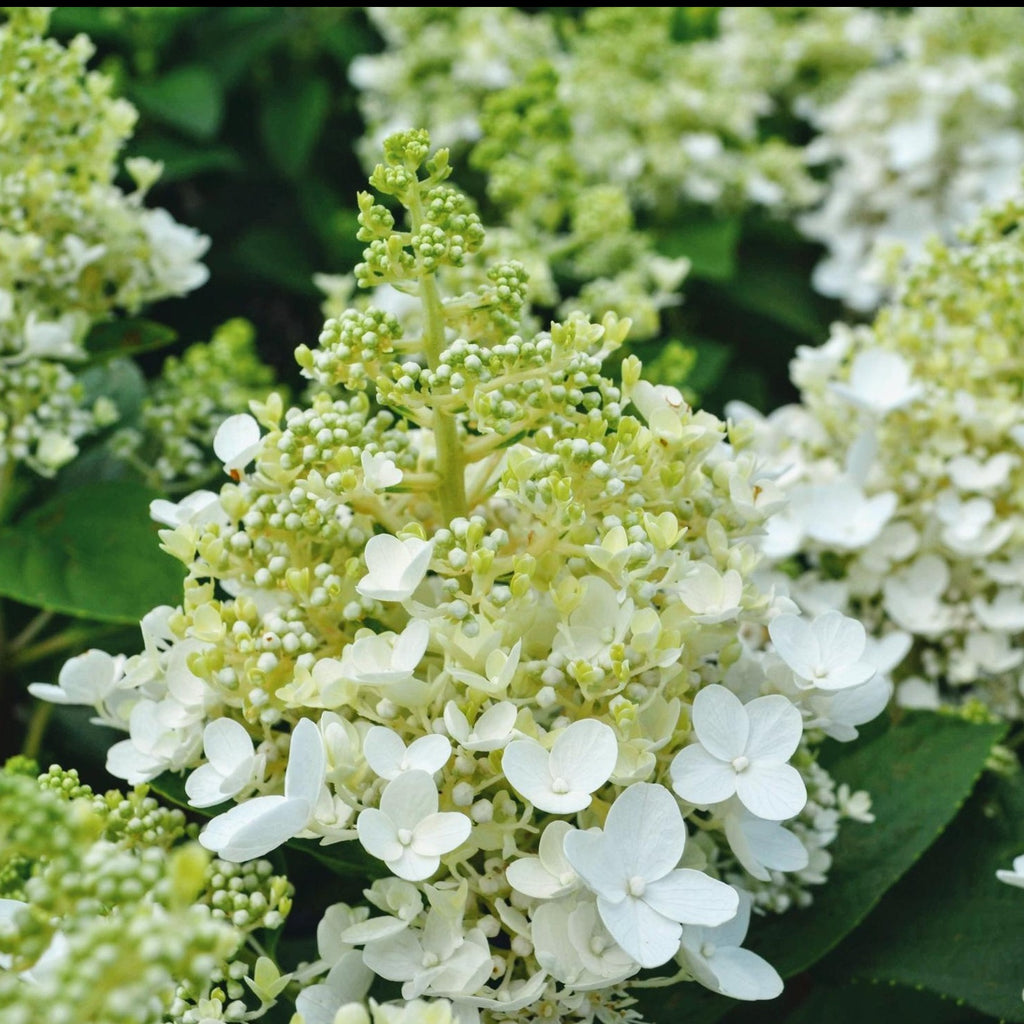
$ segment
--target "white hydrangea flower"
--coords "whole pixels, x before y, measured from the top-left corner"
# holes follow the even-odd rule
[[[566,813],[581,810],[590,804],[593,793],[608,781],[618,759],[618,746],[614,731],[603,723],[595,720],[581,720],[571,724],[556,738],[549,751],[537,741],[528,738],[511,742],[504,750],[501,767],[510,784],[531,803],[542,810],[558,813]]]
[[[255,797],[237,805],[209,822],[199,838],[200,843],[223,859],[230,861],[244,861],[263,856],[304,830],[308,825],[323,784],[326,765],[323,745],[319,730],[310,719],[301,719],[293,733],[284,783],[284,794]]]
[[[511,740],[518,712],[514,704],[508,701],[501,701],[485,709],[476,720],[472,727],[465,715],[454,701],[450,701],[444,708],[444,722],[449,735],[463,749],[482,752],[488,752],[504,748]]]
[[[739,909],[733,919],[717,927],[683,926],[681,938],[681,961],[705,987],[734,999],[747,1000],[775,999],[783,990],[782,979],[771,965],[760,956],[741,947],[749,926],[752,901],[748,894],[740,893]]]
[[[1024,888],[1024,854],[1013,859],[1013,870],[1005,869],[997,869],[996,876],[998,880],[1010,885]]]
[[[401,602],[410,598],[425,576],[433,552],[433,543],[410,537],[403,541],[389,534],[378,534],[371,538],[365,549],[367,573],[355,588],[364,596],[376,600]]]
[[[870,679],[876,672],[874,665],[862,659],[866,648],[866,631],[860,622],[832,609],[809,622],[798,616],[789,614],[776,617],[769,626],[769,633],[776,652],[794,672],[803,685],[824,690],[836,691],[859,685]]]
[[[214,452],[224,465],[225,470],[228,474],[237,479],[245,468],[256,456],[260,449],[260,427],[255,418],[245,412],[228,417],[217,430],[213,443]]]
[[[393,780],[405,772],[415,770],[424,772],[431,776],[440,771],[451,756],[452,748],[448,739],[441,735],[433,734],[420,737],[407,746],[394,730],[381,726],[373,726],[367,732],[363,742],[363,751],[367,764],[381,778]]]
[[[757,698],[745,705],[728,689],[716,684],[702,689],[695,698],[692,711],[695,742],[681,750],[671,762],[672,788],[685,800],[701,805],[711,805],[729,799],[734,793],[751,813],[768,820],[788,819],[799,813],[808,798],[800,773],[787,763],[798,746],[804,728],[799,710],[783,695],[773,695]]]
[[[60,704],[93,706],[102,714],[101,710],[108,700],[123,683],[124,676],[125,656],[113,656],[101,650],[92,649],[67,661],[61,669],[57,685],[38,682],[29,684],[29,692],[37,698]]]
[[[639,782],[627,788],[612,805],[602,831],[593,832],[572,831],[564,837],[564,851],[567,859],[586,885],[597,897],[597,908],[602,922],[622,949],[643,967],[656,967],[670,960],[678,952],[683,924],[719,925],[735,915],[739,901],[735,889],[690,868],[678,868],[686,840],[686,830],[679,808],[671,794],[661,786]]]
[[[370,854],[384,861],[398,877],[413,881],[429,878],[439,868],[441,856],[457,848],[470,836],[471,820],[459,812],[439,812],[437,788],[430,775],[423,771],[414,769],[403,773],[389,782],[381,797],[379,809],[367,808],[360,813],[357,822],[358,840]]]
[[[554,820],[547,825],[540,839],[537,857],[522,857],[508,865],[505,871],[506,877],[512,888],[524,895],[540,899],[553,899],[569,893],[579,885],[578,876],[564,853],[563,840],[573,828],[567,821]]]
[[[265,763],[265,755],[254,752],[252,739],[243,725],[233,719],[221,718],[208,723],[203,733],[204,754],[208,762],[193,771],[186,781],[185,788],[191,806],[202,808],[214,806],[236,796],[261,780]]]

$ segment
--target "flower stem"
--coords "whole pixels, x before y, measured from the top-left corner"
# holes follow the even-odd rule
[[[466,516],[468,509],[465,488],[465,471],[456,415],[435,406],[432,411],[436,451],[436,469],[439,480],[437,493],[443,519],[446,524],[456,518]],[[443,305],[434,274],[421,267],[419,291],[425,319],[423,342],[428,365],[433,370],[439,365],[445,342],[445,319]],[[419,229],[423,219],[418,191],[409,207],[414,232]]]
[[[45,701],[37,701],[29,722],[27,733],[21,753],[25,756],[37,761],[46,729],[54,709],[54,705]]]

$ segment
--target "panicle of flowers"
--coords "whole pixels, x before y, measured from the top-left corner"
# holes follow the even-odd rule
[[[958,226],[970,220],[985,205],[1003,200],[1016,188],[1024,154],[1024,117],[1018,100],[1024,80],[1024,58],[1017,43],[1024,28],[1024,12],[1014,7],[916,7],[904,16],[888,18],[896,42],[888,59],[859,73],[830,101],[805,103],[804,110],[818,134],[808,147],[808,159],[829,168],[826,194],[821,207],[799,219],[802,230],[830,250],[814,270],[814,287],[858,310],[873,310],[886,293],[883,255],[893,245],[910,258],[917,256],[933,233],[951,241]]]
[[[232,990],[234,1005],[217,1020],[242,1020],[244,981],[255,958],[243,956],[244,941],[256,930],[280,927],[290,906],[291,886],[262,860],[241,867],[214,859],[188,836],[182,812],[162,808],[140,788],[127,794],[112,791],[100,796],[80,782],[76,773],[52,767],[36,780],[27,763],[11,763],[0,775],[0,1007],[5,1023],[26,1024],[45,1019],[63,1023],[84,1020],[131,1024],[188,1024],[187,1008],[200,1002],[225,1001]]]
[[[137,466],[160,489],[186,490],[215,479],[222,468],[213,451],[214,436],[225,418],[248,408],[249,401],[265,399],[275,382],[273,369],[261,361],[255,347],[255,333],[251,324],[237,317],[216,328],[210,341],[191,345],[182,355],[166,358],[159,377],[151,383],[141,404],[137,425],[122,427],[110,442],[114,450]]]
[[[449,183],[447,151],[431,154],[425,130],[391,135],[369,181],[391,204],[360,194],[361,287],[388,286],[421,306],[414,330],[381,308],[350,309],[325,324],[318,348],[296,352],[304,373],[325,390],[290,410],[277,395],[224,422],[214,443],[231,481],[179,504],[188,509],[160,537],[189,570],[181,607],[156,609],[143,622],[144,652],[126,660],[91,651],[67,663],[57,683],[32,687],[41,698],[93,706],[99,720],[128,731],[108,754],[108,769],[133,783],[187,769],[186,791],[197,808],[233,801],[199,839],[225,861],[259,857],[297,837],[365,859],[368,907],[333,906],[321,926],[318,961],[298,968],[298,1011],[309,1024],[331,1024],[340,1007],[359,1002],[353,1020],[419,1020],[418,999],[432,999],[422,1019],[502,1019],[631,1020],[628,979],[660,964],[736,998],[771,998],[783,984],[770,964],[749,953],[738,973],[710,950],[741,947],[750,906],[780,910],[823,880],[839,814],[814,748],[825,733],[847,740],[886,703],[890,689],[855,622],[837,614],[808,623],[755,585],[756,544],[778,492],[717,418],[691,408],[676,389],[647,383],[634,356],[623,361],[618,383],[601,370],[629,329],[611,313],[595,324],[580,313],[528,337],[512,331],[524,300],[525,271],[515,263],[496,263],[479,291],[449,296],[438,281],[486,244],[473,204]],[[400,983],[405,1007],[366,1008],[373,977]]]
[[[5,8],[0,34],[0,278],[0,463],[18,461],[47,476],[76,455],[76,440],[93,427],[111,422],[110,409],[81,409],[74,379],[67,366],[87,358],[83,343],[90,326],[120,310],[136,311],[143,303],[190,291],[206,281],[206,269],[199,261],[209,244],[206,238],[174,221],[165,210],[143,207],[144,195],[160,174],[160,167],[142,159],[126,161],[137,188],[127,195],[114,182],[121,149],[133,129],[136,113],[130,104],[111,95],[111,79],[85,68],[93,49],[87,37],[79,36],[66,47],[45,36],[49,8]]]
[[[1020,286],[1024,278],[1024,205],[1017,197],[981,215],[954,246],[933,241],[922,258],[899,278],[895,296],[868,327],[836,326],[825,346],[800,350],[790,369],[802,401],[763,418],[738,407],[732,414],[750,417],[757,446],[789,497],[789,509],[769,523],[764,548],[775,565],[791,573],[790,594],[805,610],[842,609],[866,623],[874,653],[899,672],[899,702],[913,707],[980,702],[1001,716],[1021,718],[1024,653],[1024,355],[1020,340],[1024,309]]]

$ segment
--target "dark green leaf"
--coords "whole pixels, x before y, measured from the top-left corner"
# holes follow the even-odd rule
[[[736,251],[740,235],[741,221],[739,217],[716,217],[699,210],[679,218],[681,222],[670,229],[656,234],[656,242],[659,252],[672,258],[684,256],[691,260],[691,275],[697,278],[718,281],[730,280],[736,274]]]
[[[725,304],[734,304],[775,322],[799,334],[816,345],[826,341],[832,305],[814,294],[810,289],[808,277],[801,269],[782,260],[763,257],[755,262],[744,261],[733,278],[722,286]]]
[[[308,252],[297,242],[294,236],[281,229],[258,226],[252,228],[236,245],[232,254],[233,259],[244,273],[263,278],[300,294],[309,295],[319,294],[312,282],[312,276],[318,268],[311,264]]]
[[[16,525],[0,529],[0,594],[33,606],[90,619],[115,622],[136,622],[156,605],[180,601],[184,567],[160,550],[155,526],[150,519],[147,506],[156,495],[132,480],[113,483],[97,483],[62,493],[18,521]]]
[[[136,318],[98,323],[91,328],[85,340],[85,347],[93,360],[107,360],[164,347],[174,342],[178,336],[174,330],[166,326],[152,321]]]
[[[750,946],[768,959],[785,978],[806,969],[830,951],[866,917],[884,895],[931,846],[971,793],[992,747],[1006,731],[1003,725],[976,725],[947,715],[919,714],[910,717],[836,762],[832,774],[855,790],[866,789],[872,795],[873,825],[845,822],[831,851],[835,861],[827,884],[814,893],[814,902],[808,909],[789,912],[751,929]]]
[[[330,91],[326,82],[318,78],[306,78],[276,86],[267,99],[260,113],[260,128],[265,150],[272,162],[287,176],[295,177],[305,169],[312,151],[320,136],[329,109]]]
[[[912,872],[893,890],[859,930],[838,949],[828,964],[857,976],[917,986],[963,1001],[986,1013],[1012,1022],[1024,1022],[1024,1002],[1021,997],[1024,971],[1024,891],[997,881],[995,871],[1010,868],[1015,857],[1024,853],[1024,777],[987,777],[961,816]]]
[[[212,138],[220,127],[224,110],[224,99],[220,83],[211,70],[199,65],[188,65],[174,69],[156,80],[134,83],[131,95],[145,114],[194,138],[204,140]]]
[[[888,1022],[897,1021],[901,1024],[984,1024],[986,1019],[970,1009],[927,993],[892,985],[853,984],[840,987],[816,987],[798,1009],[784,1018],[784,1024],[862,1024],[869,1021]],[[780,1018],[768,1016],[766,1020],[780,1021]]]

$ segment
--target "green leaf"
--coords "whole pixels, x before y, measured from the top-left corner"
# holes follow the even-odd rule
[[[94,361],[108,360],[161,348],[173,343],[178,336],[174,330],[162,324],[139,318],[103,322],[93,325],[85,339],[85,347]]]
[[[200,65],[188,65],[174,69],[156,80],[135,83],[130,96],[149,117],[175,128],[194,139],[207,140],[215,136],[220,126],[224,111],[224,99],[220,82],[210,70]]]
[[[832,305],[814,294],[810,289],[809,276],[800,269],[782,260],[762,257],[756,263],[744,261],[733,278],[722,286],[725,303],[736,305],[782,325],[816,344],[826,341],[832,309]]]
[[[155,526],[150,519],[147,506],[157,495],[133,481],[97,483],[62,493],[18,521],[15,525],[0,529],[0,595],[43,609],[101,621],[134,623],[155,606],[180,602],[184,569],[179,563],[160,550]]]
[[[963,814],[912,872],[888,894],[880,906],[827,963],[853,975],[921,987],[965,1002],[990,1015],[1012,1022],[1024,1022],[1024,1004],[1021,997],[1024,969],[1024,891],[997,881],[995,870],[1011,868],[1013,859],[1024,852],[1024,779],[1019,774],[1011,779],[987,776]]]
[[[306,78],[276,85],[266,100],[260,114],[260,128],[265,150],[272,162],[288,177],[297,177],[306,167],[313,149],[320,137],[330,105],[330,90],[325,80],[318,78]]]
[[[898,1021],[902,1024],[984,1024],[986,1018],[969,1009],[941,999],[931,994],[897,986],[883,985],[853,984],[836,987],[817,987],[796,1011],[784,1018],[784,1024],[864,1024],[869,1021],[889,1022]],[[777,1022],[781,1018],[769,1017]]]
[[[271,226],[254,226],[236,244],[232,252],[232,259],[243,273],[262,278],[302,295],[320,295],[311,280],[317,268],[311,264],[309,254],[295,238],[285,230]]]
[[[873,825],[846,821],[830,851],[835,861],[827,883],[818,890],[813,890],[814,902],[809,908],[786,913],[751,929],[749,946],[767,958],[785,978],[794,975],[818,961],[868,916],[886,892],[917,862],[956,814],[973,789],[992,747],[1005,732],[1005,726],[972,724],[950,716],[917,713],[835,762],[831,772],[839,783],[847,783],[852,790],[866,789],[872,796]]]
[[[681,222],[669,230],[656,234],[656,244],[660,253],[673,258],[684,256],[690,259],[692,277],[716,281],[727,281],[735,276],[737,268],[737,249],[741,228],[741,219],[737,216],[732,217],[714,216],[704,211],[688,212],[680,218]]]

